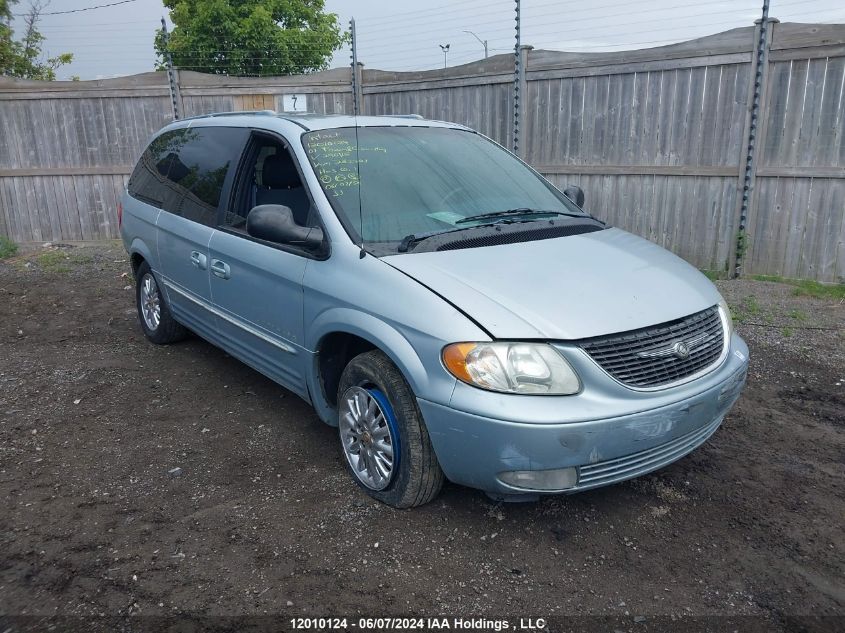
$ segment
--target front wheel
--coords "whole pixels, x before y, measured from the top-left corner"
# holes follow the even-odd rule
[[[347,467],[358,484],[371,496],[393,507],[406,508],[422,505],[434,499],[443,485],[444,475],[438,463],[414,395],[401,373],[387,356],[378,349],[356,356],[343,370],[338,390],[338,416],[340,440]]]

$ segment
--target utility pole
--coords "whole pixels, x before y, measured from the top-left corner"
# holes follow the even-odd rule
[[[469,30],[465,30],[462,32],[470,34],[474,37],[483,45],[484,49],[484,58],[487,59],[488,57],[488,40],[482,40],[477,34]]]
[[[178,88],[172,61],[172,57],[169,48],[169,36],[165,19],[162,15],[161,22],[163,35],[163,39],[165,50],[165,58],[171,98],[173,115],[174,120],[179,120],[181,117],[178,94]]]
[[[439,45],[444,55],[444,70],[447,66],[447,56],[450,46],[449,42],[448,44],[441,44]]]

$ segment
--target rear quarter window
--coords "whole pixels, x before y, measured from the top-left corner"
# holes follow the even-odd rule
[[[248,130],[241,128],[209,127],[200,127],[176,130],[165,133],[153,140],[142,156],[131,177],[127,188],[130,196],[167,211],[209,226],[215,225],[221,196],[229,171],[236,165],[248,135]]]

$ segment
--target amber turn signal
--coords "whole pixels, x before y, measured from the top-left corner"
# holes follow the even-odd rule
[[[449,372],[457,378],[468,383],[473,383],[473,380],[467,368],[466,361],[467,357],[478,345],[474,343],[458,343],[447,346],[443,349],[442,358],[445,366]]]

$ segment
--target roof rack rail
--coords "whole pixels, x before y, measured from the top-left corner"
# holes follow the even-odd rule
[[[243,111],[220,112],[216,113],[210,113],[181,118],[181,121],[205,118],[248,115],[275,116],[279,114],[273,110],[265,109],[266,110]]]
[[[393,115],[377,115],[380,116],[394,118],[399,118],[419,120],[424,120],[423,116],[419,114],[395,114]]]

